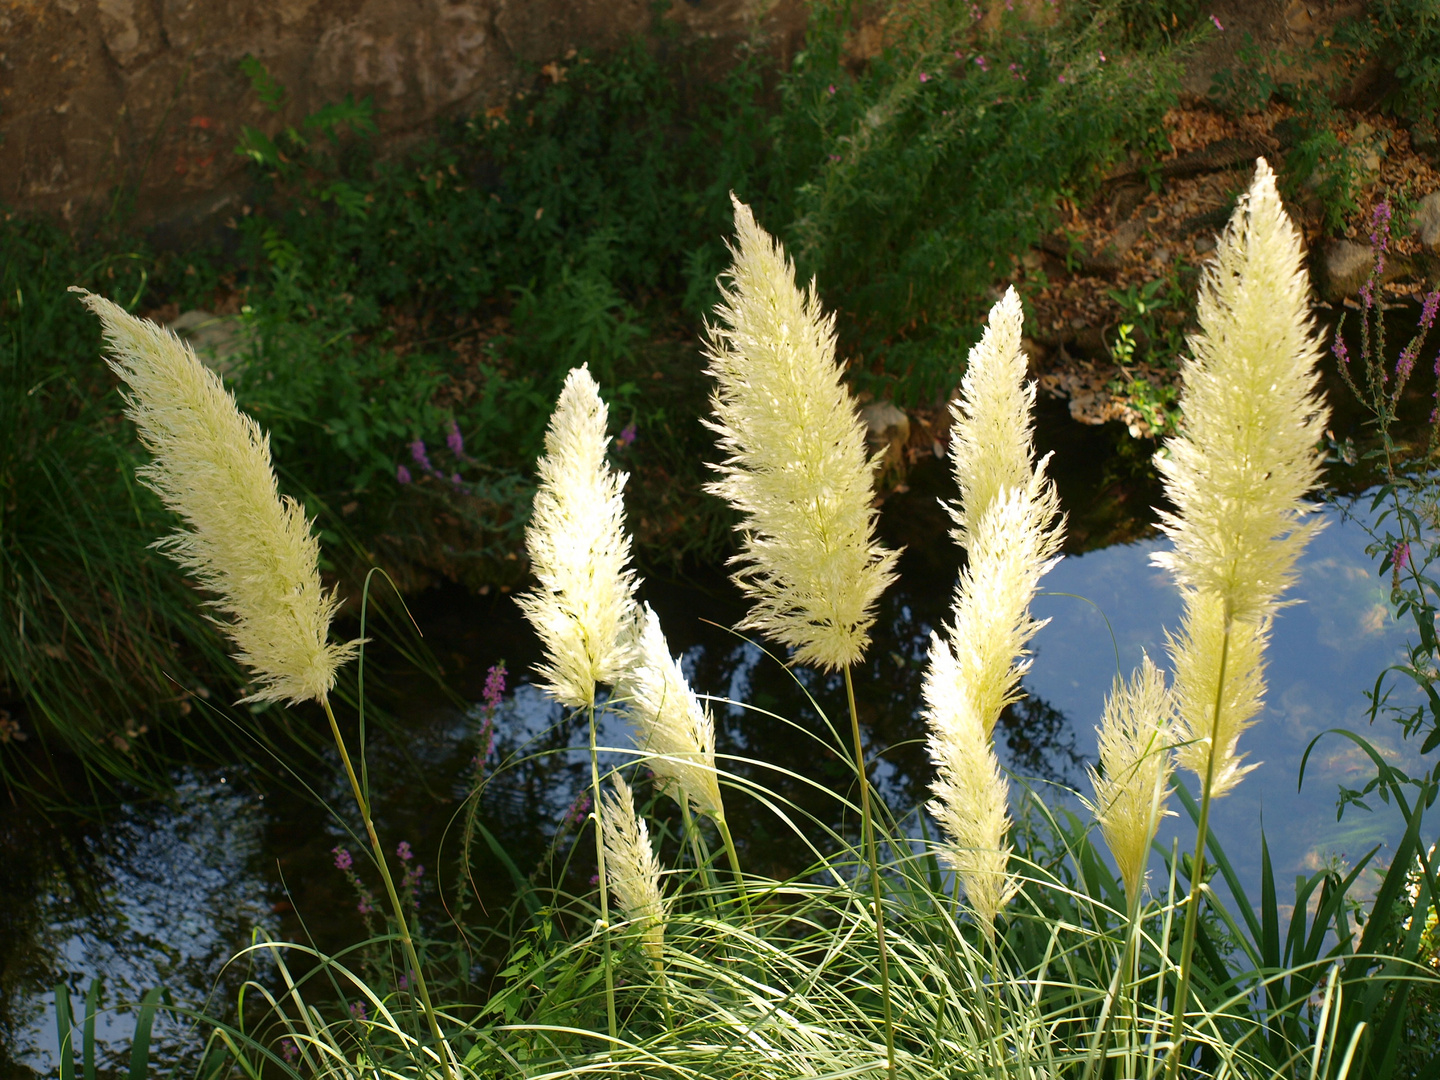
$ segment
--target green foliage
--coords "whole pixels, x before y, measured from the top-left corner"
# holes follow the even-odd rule
[[[98,326],[64,288],[76,283],[134,305],[146,287],[149,259],[143,251],[118,253],[100,244],[81,244],[41,220],[6,217],[0,224],[0,351],[0,712],[0,777],[23,788],[54,770],[66,753],[79,754],[94,771],[133,781],[153,779],[155,731],[189,710],[188,693],[208,696],[211,682],[228,683],[235,672],[190,591],[149,544],[172,525],[156,498],[133,479],[141,454],[99,351]]]
[[[786,81],[777,144],[792,154],[802,147],[813,166],[797,178],[793,223],[780,226],[796,253],[803,274],[818,273],[822,296],[842,312],[841,341],[864,360],[855,374],[879,394],[912,401],[947,391],[955,377],[955,358],[973,339],[986,289],[1009,273],[1012,259],[1054,225],[1052,209],[1060,195],[1085,190],[1125,148],[1154,140],[1163,112],[1174,100],[1177,69],[1173,52],[1117,52],[1103,20],[1091,23],[1078,16],[1047,29],[1015,22],[988,40],[975,35],[969,5],[938,4],[925,17],[901,24],[895,43],[854,76],[845,65],[842,44],[849,27],[845,6],[817,6],[806,48]]]
[[[1426,121],[1435,125],[1440,107],[1440,4],[1433,0],[1370,0],[1362,14],[1347,19],[1335,29],[1336,42],[1379,58],[1393,78],[1394,86],[1382,102],[1388,110],[1411,121]]]

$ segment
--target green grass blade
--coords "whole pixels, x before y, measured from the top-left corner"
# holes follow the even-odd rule
[[[128,1074],[129,1080],[146,1080],[149,1069],[149,1051],[154,1017],[161,1001],[162,988],[156,986],[146,993],[142,1000],[131,1050],[129,1070]]]
[[[68,987],[63,983],[57,983],[54,989],[55,1003],[54,1002],[60,1080],[75,1080],[74,1049],[72,1036],[73,1018]]]
[[[82,1067],[84,1080],[96,1080],[95,1052],[96,1048],[96,1027],[98,1000],[101,985],[101,981],[97,976],[91,982],[86,995],[85,1010],[83,1021],[83,1046]]]

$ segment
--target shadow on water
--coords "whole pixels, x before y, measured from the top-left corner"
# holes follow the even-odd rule
[[[337,764],[305,753],[290,761],[184,772],[166,799],[116,804],[101,820],[44,817],[20,804],[0,808],[0,1077],[28,1077],[54,1068],[50,987],[62,978],[81,999],[91,976],[102,975],[110,1003],[126,1002],[163,982],[182,1003],[231,1002],[244,968],[224,969],[224,960],[248,943],[253,928],[335,953],[367,935],[359,898],[334,862],[337,845],[353,851],[362,878],[375,876],[343,823],[356,826]],[[523,876],[551,856],[574,891],[587,889],[594,851],[578,841],[587,776],[583,717],[565,717],[529,683],[539,649],[510,596],[438,589],[417,598],[411,608],[449,689],[410,672],[395,650],[375,645],[371,689],[400,719],[390,735],[371,732],[368,763],[380,832],[392,846],[406,840],[424,865],[422,921],[431,936],[450,941],[467,807]],[[1112,625],[1078,600],[1049,597],[1026,698],[1008,709],[996,734],[1004,765],[1038,788],[1081,786],[1101,703],[1119,652],[1127,668],[1143,648],[1159,655],[1174,593],[1147,567],[1160,491],[1143,445],[1114,429],[1076,426],[1060,401],[1040,401],[1037,433],[1070,520],[1066,560],[1045,584],[1055,592],[1085,592],[1109,614],[1139,612]],[[770,788],[817,840],[825,830],[857,831],[829,792],[854,795],[845,739],[848,722],[841,679],[786,667],[731,631],[745,607],[722,568],[705,567],[680,578],[653,576],[642,586],[696,690],[712,697],[719,747],[735,773]],[[929,636],[947,620],[960,559],[938,500],[955,494],[944,463],[932,459],[917,466],[882,511],[882,539],[904,549],[899,580],[884,596],[870,651],[855,678],[858,706],[879,788],[900,813],[924,802],[931,776],[918,704]],[[1332,609],[1316,594],[1317,633],[1344,643],[1347,625],[1367,619],[1379,627],[1339,682],[1323,684],[1342,720],[1359,715],[1359,696],[1404,636],[1388,619],[1361,533],[1332,524],[1314,571],[1348,606]],[[785,877],[811,864],[806,846],[772,814],[733,790],[726,800],[747,871]],[[1331,714],[1305,697],[1305,640],[1286,645],[1277,631],[1278,687],[1272,708],[1292,734]],[[513,874],[482,834],[472,847],[469,920],[493,924],[514,897]],[[473,803],[479,728],[479,702],[489,666],[505,661],[511,681],[496,718],[497,741]],[[160,1061],[194,1058],[183,1024],[158,1027]],[[112,1060],[125,1051],[133,1020],[122,1010],[101,1027]],[[1297,865],[1319,850],[1314,837],[1296,833],[1276,860]],[[606,716],[601,743],[630,747],[623,723]],[[1337,413],[1335,432],[1362,435],[1357,413]],[[1352,470],[1336,482],[1356,491],[1374,480]],[[1290,762],[1290,749],[1257,745],[1257,755]],[[494,958],[476,954],[470,975],[484,978]],[[1344,407],[1343,387],[1332,376],[1331,401]],[[663,799],[654,808],[662,822],[675,808]]]

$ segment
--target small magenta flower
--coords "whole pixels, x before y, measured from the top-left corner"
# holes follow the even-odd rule
[[[1108,62],[1103,50],[1098,53],[1099,61],[1102,63]]]
[[[413,853],[410,845],[407,840],[402,840],[398,845],[396,853],[401,860],[408,862],[413,858]]]
[[[487,711],[494,712],[500,704],[505,689],[507,671],[504,662],[502,662],[489,668],[482,693],[482,700]]]
[[[397,482],[404,485],[412,483],[412,476],[408,468],[404,464],[397,465],[396,476]]]
[[[334,864],[336,868],[342,871],[349,871],[352,867],[353,863],[352,856],[345,847],[337,846],[332,849],[334,856]]]
[[[464,455],[464,443],[463,438],[456,422],[452,419],[449,424],[449,432],[447,435],[447,446],[454,455],[458,457]]]
[[[1419,350],[1419,339],[1417,338],[1410,343],[1401,353],[1397,360],[1395,372],[1398,381],[1402,383],[1407,380],[1411,373]]]
[[[450,476],[451,483],[458,488],[462,486],[463,482],[459,473],[455,472]]]
[[[425,443],[418,439],[410,444],[412,459],[426,471],[433,471],[433,468],[428,458]]]
[[[286,1038],[281,1041],[280,1047],[283,1058],[287,1064],[293,1064],[298,1054],[298,1048],[295,1042],[291,1038]]]
[[[1438,309],[1440,309],[1440,288],[1426,295],[1423,301],[1420,323],[1423,330],[1428,331],[1434,323]]]
[[[637,426],[632,422],[623,428],[620,432],[617,438],[617,443],[623,447],[627,447],[636,441],[637,435]]]
[[[1332,353],[1343,363],[1348,365],[1350,361],[1348,354],[1348,349],[1342,337],[1337,336],[1332,346]]]
[[[983,55],[980,55],[975,58],[974,63],[983,71],[989,71],[989,64],[987,60]]]
[[[1219,20],[1217,16],[1212,13],[1210,19],[1218,31],[1224,32],[1224,27]]]
[[[364,1022],[368,1020],[367,1010],[364,1002],[355,1002],[349,1006],[350,1015],[355,1019]]]
[[[920,82],[924,83],[928,81],[930,77],[928,73],[921,71],[918,77]]]
[[[830,84],[827,89],[828,94],[833,96],[836,92],[836,87],[834,84]]]
[[[1397,572],[1406,568],[1410,565],[1410,561],[1411,551],[1409,542],[1402,541],[1395,546],[1392,555],[1392,564]]]
[[[369,902],[367,898],[362,897],[357,904],[357,912],[362,915],[368,915],[373,913],[375,909]]]

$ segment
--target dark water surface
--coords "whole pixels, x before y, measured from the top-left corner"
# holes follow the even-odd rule
[[[353,813],[338,765],[302,765],[297,755],[294,778],[279,784],[277,763],[183,772],[170,798],[121,804],[97,823],[50,816],[20,805],[0,811],[0,1077],[54,1073],[53,983],[63,978],[79,1000],[93,976],[104,979],[106,1004],[134,1002],[148,987],[164,983],[179,1004],[225,1013],[251,967],[225,963],[259,931],[336,952],[365,935],[355,896],[331,854]],[[1295,600],[1276,622],[1265,713],[1243,745],[1260,768],[1215,809],[1216,829],[1246,883],[1259,883],[1259,827],[1265,827],[1281,883],[1332,858],[1353,860],[1375,843],[1398,837],[1401,823],[1389,806],[1335,820],[1336,786],[1364,780],[1370,765],[1347,740],[1322,740],[1302,791],[1295,790],[1300,755],[1312,737],[1330,726],[1361,731],[1397,763],[1414,753],[1391,728],[1365,726],[1363,692],[1400,653],[1406,630],[1392,620],[1360,526],[1328,510],[1329,525],[1307,552]],[[1178,623],[1179,599],[1148,557],[1163,544],[1152,531],[1153,477],[1128,465],[1109,431],[1076,427],[1053,402],[1043,407],[1041,443],[1056,452],[1053,466],[1070,519],[1070,553],[1048,577],[1036,613],[1051,620],[1036,638],[1027,698],[1007,714],[996,734],[1004,763],[1055,802],[1074,804],[1065,787],[1082,787],[1104,696],[1118,668],[1128,673],[1145,651],[1162,660],[1165,629]],[[745,610],[722,572],[713,569],[684,580],[648,580],[643,588],[697,690],[789,718],[789,725],[720,700],[714,706],[721,750],[743,772],[834,828],[854,828],[836,817],[835,801],[798,778],[847,791],[848,767],[822,716],[846,723],[841,681],[786,668],[727,630]],[[585,731],[577,719],[565,720],[527,681],[538,649],[509,596],[437,591],[418,599],[414,613],[455,692],[478,702],[488,667],[503,658],[512,675],[496,724],[498,743],[479,818],[524,871],[545,851],[586,787]],[[899,811],[923,802],[930,777],[917,705],[929,633],[946,620],[959,561],[935,498],[954,494],[939,462],[914,471],[909,492],[889,498],[882,523],[887,542],[906,545],[900,581],[885,595],[872,649],[854,680],[882,791]],[[453,896],[461,829],[457,812],[474,776],[478,715],[416,676],[387,679],[399,704],[399,738],[371,733],[369,763],[381,834],[392,846],[405,839],[424,865],[424,920],[436,937],[446,937],[440,892]],[[747,871],[785,876],[808,865],[804,847],[769,812],[726,794]],[[508,872],[482,845],[473,878],[486,913],[498,914],[512,894]],[[193,1054],[193,1034],[179,1021],[157,1023],[157,1060],[178,1062]],[[134,1019],[124,1010],[105,1014],[100,1033],[110,1056],[126,1053]],[[606,720],[601,742],[629,745],[623,725]]]

